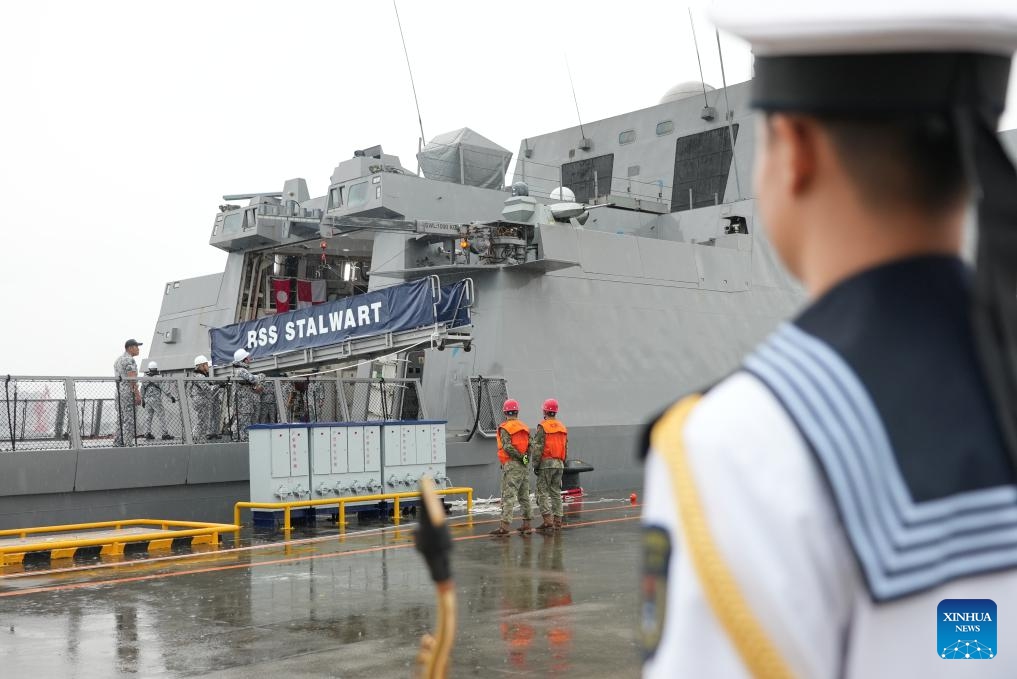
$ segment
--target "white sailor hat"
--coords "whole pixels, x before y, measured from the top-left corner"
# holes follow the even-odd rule
[[[718,27],[751,42],[755,57],[751,105],[764,111],[860,118],[932,113],[950,122],[977,207],[979,233],[973,321],[983,368],[1013,457],[1017,462],[1017,343],[1017,172],[997,136],[998,119],[1004,107],[1012,56],[1017,47],[1017,0],[968,0],[946,4],[941,0],[855,0],[837,3],[793,0],[776,3],[724,2],[715,5],[711,16]]]
[[[838,3],[792,1],[777,3],[719,2],[712,15],[717,26],[750,42],[755,56],[752,106],[766,110],[791,110],[814,113],[845,113],[951,111],[958,106],[977,109],[998,118],[1004,107],[1011,56],[1017,48],[1017,1],[975,0],[945,4],[934,1],[898,0],[893,2],[866,0]]]

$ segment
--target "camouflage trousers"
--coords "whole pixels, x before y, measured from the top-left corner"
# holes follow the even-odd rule
[[[563,506],[561,495],[563,468],[563,463],[555,458],[541,461],[541,468],[537,471],[536,492],[536,499],[541,515],[552,515],[556,517],[563,517]]]
[[[219,401],[216,397],[203,396],[193,399],[192,435],[194,443],[202,443],[207,441],[210,434],[218,434],[220,429],[221,409]]]
[[[154,397],[145,401],[144,409],[146,416],[146,421],[145,434],[153,434],[153,422],[155,422],[162,428],[162,435],[168,434],[168,430],[166,422],[165,407],[160,394]]]
[[[137,445],[136,436],[137,411],[138,407],[135,404],[133,391],[121,389],[118,394],[118,420],[115,425],[113,446],[132,446]]]
[[[501,521],[505,523],[511,523],[516,502],[520,505],[523,519],[528,521],[532,519],[532,511],[529,494],[529,484],[528,467],[515,460],[510,460],[502,465],[502,478],[501,483],[502,505]]]

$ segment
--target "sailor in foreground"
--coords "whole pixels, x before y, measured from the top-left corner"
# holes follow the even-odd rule
[[[643,604],[646,677],[1017,677],[1017,369],[1017,176],[996,135],[1017,36],[1017,4],[962,3],[953,11],[923,3],[862,2],[751,4],[714,13],[718,25],[750,41],[756,54],[752,104],[763,112],[757,131],[756,199],[778,255],[809,292],[810,305],[758,347],[737,372],[700,397],[686,397],[651,427],[645,480]],[[975,205],[978,225],[977,268],[972,272],[959,258],[967,204]]]

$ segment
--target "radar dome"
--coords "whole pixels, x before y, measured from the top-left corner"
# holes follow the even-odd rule
[[[715,88],[700,81],[687,81],[678,84],[670,88],[658,102],[662,104],[680,100],[702,94],[705,88],[707,92],[714,91]]]
[[[557,200],[565,202],[575,202],[575,194],[569,187],[561,187],[560,188],[556,188],[551,191],[549,196],[551,200]]]

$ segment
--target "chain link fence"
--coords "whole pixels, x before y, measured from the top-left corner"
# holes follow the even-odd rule
[[[419,381],[414,379],[378,379],[344,379],[340,381],[342,395],[346,403],[349,421],[410,420],[426,419],[426,415],[420,395]]]
[[[12,378],[4,377],[3,389],[0,394],[0,451],[36,450],[69,448],[67,401],[64,381],[53,379]]]
[[[485,437],[494,437],[498,426],[502,420],[502,406],[508,397],[506,380],[502,378],[486,378],[478,376],[469,378],[468,388],[471,408],[475,418],[476,430]]]
[[[347,379],[332,377],[259,377],[255,385],[244,384],[230,378],[208,378],[190,374],[186,377],[146,377],[120,380],[104,378],[0,377],[0,452],[68,449],[76,447],[96,448],[223,443],[247,440],[247,428],[252,424],[286,422],[335,422],[427,419],[418,379]],[[495,422],[490,414],[484,421]]]

